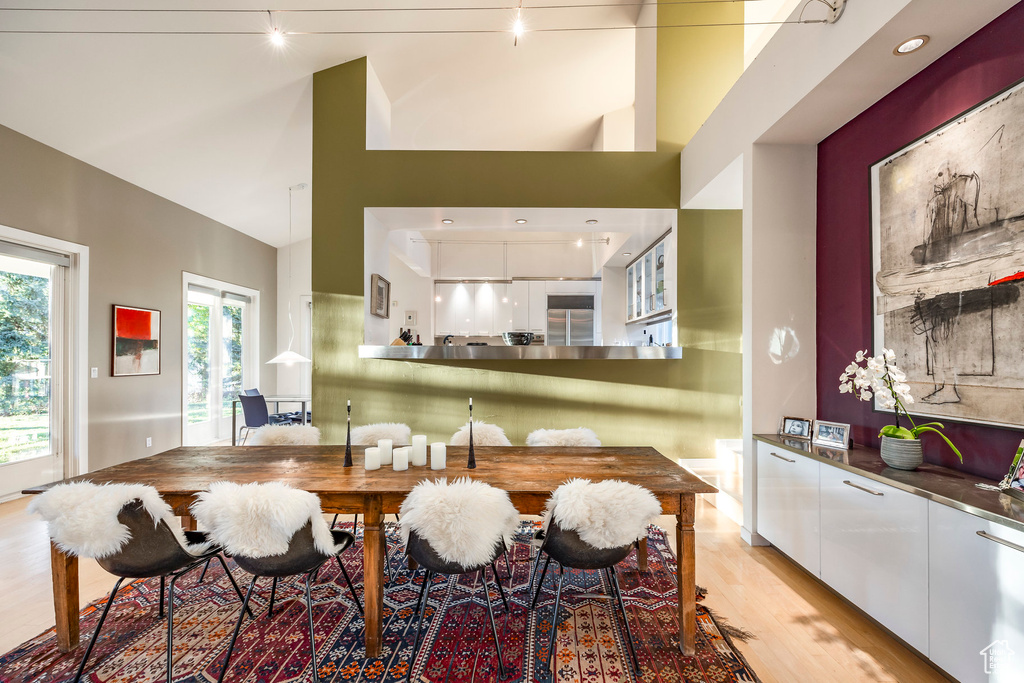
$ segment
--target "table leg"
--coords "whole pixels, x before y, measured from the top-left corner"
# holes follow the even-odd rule
[[[691,656],[695,654],[696,622],[695,536],[694,530],[695,514],[695,493],[681,495],[681,510],[677,517],[677,555],[678,605],[678,619],[680,626],[680,649],[684,655]]]
[[[648,572],[648,548],[647,537],[638,540],[637,553],[637,560],[638,570],[642,572]]]
[[[364,514],[364,569],[365,641],[366,657],[371,658],[379,657],[382,649],[382,626],[384,555],[383,551],[385,540],[383,530],[382,499],[378,496],[371,496],[365,501]]]
[[[198,529],[197,522],[195,518],[189,515],[182,515],[181,518],[182,530],[195,531]]]
[[[236,414],[237,410],[237,400],[233,400],[232,403],[231,428],[232,428],[231,445],[236,447],[237,443],[237,423],[236,425],[237,418]]]
[[[57,641],[59,651],[63,653],[70,652],[76,648],[79,642],[79,594],[78,561],[77,556],[66,554],[59,550],[55,544],[51,543],[51,567]]]

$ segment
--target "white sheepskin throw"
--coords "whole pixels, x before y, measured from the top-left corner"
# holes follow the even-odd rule
[[[501,427],[481,421],[473,421],[473,434],[474,446],[508,446],[512,445]],[[450,441],[450,445],[457,446],[469,446],[469,424],[468,422],[453,435]]]
[[[201,555],[209,548],[210,543],[189,545],[178,521],[170,507],[153,487],[139,484],[109,484],[99,485],[89,482],[77,482],[55,486],[32,500],[28,507],[29,512],[37,514],[47,522],[50,537],[62,552],[82,557],[103,558],[116,554],[131,538],[130,529],[116,518],[123,507],[136,500],[140,501],[156,527],[161,520],[165,521],[182,547],[192,554]]]
[[[264,425],[255,431],[247,441],[248,445],[273,445],[318,445],[320,441],[320,430],[312,425],[288,425],[284,426],[274,425]]]
[[[352,445],[371,446],[376,446],[378,441],[384,439],[391,439],[394,446],[411,445],[411,430],[408,425],[401,423],[376,423],[363,426],[353,427],[351,431]]]
[[[532,432],[527,436],[526,445],[532,447],[554,446],[569,447],[601,447],[601,442],[594,431],[587,428],[580,427],[575,429],[552,430],[544,429],[539,429]]]
[[[446,561],[457,563],[466,568],[478,567],[494,558],[496,544],[503,540],[510,549],[512,536],[518,526],[519,515],[506,492],[481,482],[461,477],[449,485],[445,479],[420,482],[404,500],[400,509],[400,524],[403,543],[408,544],[410,532],[414,530]]]
[[[640,486],[617,480],[609,480],[593,483],[586,479],[573,479],[557,488],[547,502],[544,517],[545,531],[553,516],[560,528],[577,532],[583,541],[599,549],[608,549],[622,547],[646,536],[648,524],[661,514],[661,505],[651,492]]]
[[[332,555],[338,552],[328,525],[322,516],[319,498],[313,493],[293,488],[281,482],[239,484],[228,482],[217,482],[210,485],[208,491],[201,492],[189,509],[214,542],[221,546],[227,554],[251,558],[269,557],[283,554],[287,551],[293,535],[311,521],[314,544],[318,550],[326,555]]]

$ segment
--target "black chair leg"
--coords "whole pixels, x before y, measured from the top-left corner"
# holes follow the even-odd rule
[[[233,575],[229,570],[225,560],[219,553],[211,558],[212,559],[217,559],[221,565],[241,602],[245,599]],[[251,608],[247,608],[250,618],[255,618]],[[207,563],[207,568],[209,565],[210,559]],[[206,570],[205,568],[204,568],[204,575]]]
[[[332,530],[336,525],[338,520],[339,514],[336,513],[333,518],[331,525]]]
[[[357,536],[357,532],[358,514],[355,514],[353,517],[352,527],[353,531],[352,530],[353,536]]]
[[[489,588],[487,584],[486,573],[485,569],[480,569],[480,575],[482,580],[492,633],[494,640],[498,658],[499,674],[499,678],[504,678],[506,674],[503,662],[503,657],[501,649],[492,606],[489,595]],[[494,572],[495,580],[498,583],[500,591],[500,581],[495,570]],[[507,602],[506,604],[506,612],[508,611]]]
[[[176,574],[171,577],[168,589],[167,626],[167,676],[166,681],[169,683],[173,681],[173,620],[174,598],[174,588],[177,580],[182,574]]]
[[[538,572],[542,553],[538,548],[537,554],[534,560],[533,565],[530,572],[529,582],[529,586],[528,595],[533,594],[533,584]]]
[[[545,560],[544,566],[538,581],[536,591],[531,606],[531,610],[535,608],[541,592],[543,581],[551,559],[549,554]]]
[[[309,631],[309,639],[311,650],[312,659],[311,660],[313,680],[318,682],[319,678],[317,664],[317,656],[315,642],[313,610],[313,605],[310,585],[313,579],[313,574],[311,573],[306,575],[305,588],[305,592],[307,607]]]
[[[558,627],[558,616],[560,604],[560,598],[562,590],[564,575],[564,568],[560,565],[558,569],[559,573],[558,585],[556,595],[556,599],[552,616],[552,630],[549,642],[549,651],[548,668],[550,669],[553,661],[554,653],[554,648],[556,640]]]
[[[202,572],[197,583],[203,583],[207,572],[209,568],[212,558],[208,558],[206,561]]]
[[[164,610],[165,582],[165,576],[160,576],[160,597],[158,615],[159,619],[164,617]]]
[[[492,560],[491,567],[496,585],[497,584],[500,596],[506,613],[510,611],[508,602],[505,595],[499,575],[496,569],[495,563]]]
[[[628,649],[633,665],[633,670],[636,674],[639,670],[638,660],[629,623],[628,614],[625,608],[623,596],[618,581],[615,567],[610,567],[608,570],[612,581],[613,591],[618,602],[625,625]]]
[[[85,666],[94,646],[101,628],[117,593],[124,578],[119,578],[112,590],[110,594],[100,618],[93,633],[84,655],[72,683],[77,683],[80,679],[83,673]]]
[[[413,666],[415,663],[418,651],[422,621],[428,599],[428,595],[429,586],[432,574],[429,570],[425,570],[424,580],[420,595],[420,600],[417,605],[417,619],[415,623],[416,635],[415,633],[414,647],[410,658],[409,671],[409,680],[411,680],[411,674]]]
[[[258,577],[254,576],[253,577],[243,602],[242,608],[226,652],[223,668],[217,679],[217,683],[222,683],[228,669],[231,655],[241,627],[247,607],[255,587]]]
[[[386,531],[383,527],[383,523],[382,522],[383,551],[383,561],[389,583],[393,581],[392,570],[388,550],[388,545]]]
[[[356,592],[345,567],[339,556],[336,556],[336,560],[348,587],[359,610],[360,614],[365,616],[363,608],[359,600]]]
[[[267,616],[268,620],[273,618],[273,610],[276,594],[276,590],[278,582],[278,577],[274,577],[272,581],[272,587],[270,596]]]

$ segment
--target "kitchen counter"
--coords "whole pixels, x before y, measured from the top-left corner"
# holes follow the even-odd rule
[[[661,360],[682,358],[682,347],[587,346],[547,346],[541,345],[513,346],[379,346],[359,345],[359,358],[405,360],[568,360]]]

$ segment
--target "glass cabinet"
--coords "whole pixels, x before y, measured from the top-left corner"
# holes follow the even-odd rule
[[[634,274],[635,266],[631,266],[627,268],[626,277],[626,292],[627,314],[627,320],[630,320],[636,317],[635,296],[634,294],[635,286]]]
[[[668,298],[666,294],[666,281],[667,235],[652,245],[626,269],[626,321],[642,318],[668,308]]]

